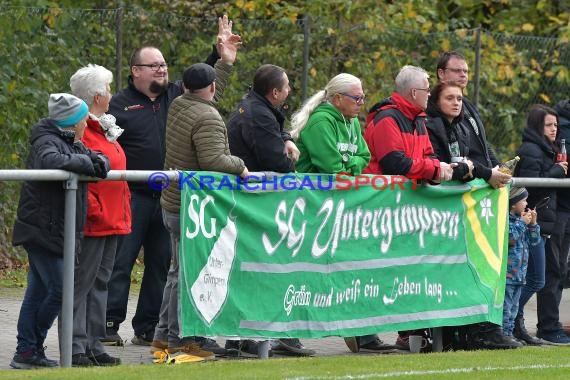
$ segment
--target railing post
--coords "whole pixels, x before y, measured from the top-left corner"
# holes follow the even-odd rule
[[[74,173],[70,173],[69,179],[64,183],[65,193],[64,244],[63,273],[63,293],[61,317],[60,362],[61,367],[71,367],[72,361],[73,311],[74,287],[74,270],[75,248],[76,244],[75,237],[76,233],[75,229],[76,223],[76,197],[78,186],[78,175]]]
[[[302,84],[302,98],[303,102],[307,99],[308,95],[309,62],[310,42],[310,18],[308,14],[304,14],[302,23],[303,33],[303,61]]]
[[[124,9],[121,2],[121,7],[117,9],[115,21],[115,34],[116,42],[115,47],[116,51],[115,58],[115,81],[116,91],[113,92],[118,92],[123,87],[122,82],[122,71],[123,39],[123,15]]]
[[[476,38],[475,61],[475,67],[473,80],[474,84],[474,89],[473,102],[477,108],[479,104],[480,84],[480,78],[481,56],[481,35],[482,29],[480,25],[476,30]]]

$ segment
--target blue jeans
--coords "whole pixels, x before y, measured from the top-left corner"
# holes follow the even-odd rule
[[[42,347],[49,329],[60,312],[62,301],[63,269],[63,258],[54,254],[39,246],[23,245],[28,254],[29,266],[27,281],[27,287],[21,307],[17,325],[17,352],[21,353]]]
[[[126,316],[132,269],[142,246],[144,249],[144,271],[136,310],[132,323],[135,335],[154,333],[154,329],[159,319],[159,314],[163,293],[171,258],[170,236],[163,223],[160,202],[160,198],[154,197],[149,194],[133,191],[131,195],[132,225],[132,232],[119,239],[119,243],[112,273],[108,286],[107,315],[107,327],[111,321],[114,328],[118,330],[120,324],[125,320]]]
[[[503,309],[503,330],[504,334],[508,336],[512,336],[514,328],[515,322],[519,308],[519,301],[523,284],[506,284],[505,291],[505,295]]]
[[[543,237],[538,245],[529,247],[529,255],[528,266],[526,276],[526,283],[522,289],[519,302],[518,318],[523,318],[524,314],[524,308],[527,303],[534,294],[543,288],[545,281],[545,238]]]

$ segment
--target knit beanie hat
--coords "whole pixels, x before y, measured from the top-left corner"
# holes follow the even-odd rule
[[[515,204],[521,200],[527,198],[528,196],[528,191],[523,187],[517,187],[515,186],[511,188],[509,195],[509,206],[511,206]]]
[[[53,120],[59,128],[65,128],[74,126],[81,120],[87,116],[88,112],[88,105],[82,100],[73,95],[65,93],[57,93],[55,94],[50,94],[48,105],[49,119]]]
[[[185,87],[190,90],[198,90],[206,87],[210,85],[216,78],[216,74],[215,69],[211,66],[207,64],[203,63],[198,63],[189,67],[183,74],[183,82]]]

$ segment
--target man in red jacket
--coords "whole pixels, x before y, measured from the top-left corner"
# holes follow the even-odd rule
[[[409,178],[420,179],[438,183],[452,179],[452,166],[436,159],[427,131],[425,123],[427,105],[430,92],[428,73],[422,68],[411,66],[404,66],[398,74],[395,80],[396,91],[388,98],[376,104],[371,108],[367,117],[367,126],[364,137],[371,154],[370,162],[362,173],[369,174],[403,175]],[[348,337],[344,339],[351,351],[358,352],[362,349],[375,350],[380,350],[392,347],[385,345],[375,334],[358,337]]]
[[[428,136],[425,123],[427,103],[430,94],[429,77],[426,71],[421,68],[412,66],[404,66],[400,71],[395,80],[396,90],[390,97],[373,106],[370,111],[367,118],[367,128],[364,136],[371,153],[371,159],[369,165],[364,169],[363,173],[376,174],[403,175],[410,177],[427,180],[438,183],[452,179],[452,166],[436,159]]]

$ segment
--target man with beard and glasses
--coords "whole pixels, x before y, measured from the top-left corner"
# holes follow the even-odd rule
[[[131,192],[132,232],[120,241],[109,286],[106,322],[106,337],[101,340],[108,345],[124,345],[123,339],[118,335],[119,325],[125,321],[132,269],[141,247],[144,248],[144,271],[135,315],[132,321],[135,336],[132,340],[133,344],[150,346],[153,340],[155,327],[159,319],[159,313],[171,257],[170,236],[163,223],[160,201],[161,193],[160,188],[152,187],[146,182],[128,182]],[[165,154],[165,134],[168,109],[173,100],[184,93],[183,81],[169,82],[168,66],[160,50],[152,46],[144,46],[134,51],[130,60],[130,74],[127,87],[117,93],[110,102],[109,113],[116,117],[116,124],[125,130],[118,140],[126,154],[128,170],[147,170],[160,171],[164,170]],[[232,34],[232,24],[225,15],[219,22],[217,41],[221,43],[236,36]],[[204,348],[215,352],[218,347],[213,340],[202,339],[201,343]],[[212,66],[220,58],[215,47],[206,62]]]

